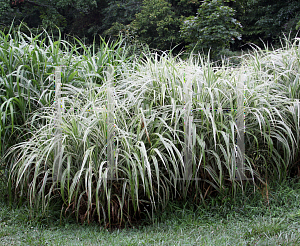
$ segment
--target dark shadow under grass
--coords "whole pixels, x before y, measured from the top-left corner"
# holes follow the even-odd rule
[[[252,187],[248,186],[244,195],[240,194],[234,199],[228,194],[216,196],[206,201],[206,205],[197,206],[191,202],[170,202],[165,211],[157,214],[153,221],[142,221],[131,228],[108,230],[95,224],[78,225],[72,216],[68,219],[60,219],[60,213],[52,211],[46,216],[38,216],[33,219],[30,215],[30,211],[26,206],[10,208],[5,197],[5,190],[1,186],[0,207],[0,245],[300,245],[300,206],[299,202],[300,194],[300,183],[291,178],[283,184],[271,184],[268,193],[268,198],[258,190],[254,193]]]

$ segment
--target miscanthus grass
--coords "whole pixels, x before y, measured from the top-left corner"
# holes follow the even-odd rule
[[[126,64],[131,58],[132,48],[126,47],[122,40],[118,40],[113,43],[106,43],[103,39],[100,44],[95,44],[87,48],[80,40],[74,38],[71,43],[61,39],[60,35],[56,41],[55,39],[45,31],[36,36],[29,31],[30,35],[20,32],[23,25],[18,28],[12,29],[6,33],[0,32],[0,101],[1,105],[0,116],[0,132],[1,136],[0,147],[1,156],[12,145],[19,142],[26,130],[25,123],[35,110],[45,106],[49,106],[53,103],[54,97],[54,89],[53,75],[55,66],[65,66],[62,76],[62,83],[73,85],[79,87],[86,86],[86,81],[93,80],[93,83],[101,85],[103,78],[103,70],[109,65],[120,68]]]
[[[40,208],[46,212],[52,202],[59,202],[62,214],[75,213],[77,220],[83,222],[96,220],[101,224],[108,226],[119,226],[147,217],[153,218],[156,211],[165,208],[170,200],[191,198],[197,203],[203,202],[214,191],[221,193],[231,190],[233,196],[243,188],[244,182],[236,180],[236,137],[237,96],[244,93],[245,120],[245,157],[246,175],[250,178],[254,188],[260,183],[266,185],[271,180],[284,181],[293,169],[299,155],[299,134],[300,114],[299,91],[299,40],[297,39],[287,47],[274,51],[266,51],[256,50],[244,59],[240,67],[233,69],[224,63],[218,67],[199,57],[191,57],[186,61],[168,54],[146,53],[141,57],[131,57],[128,63],[123,48],[107,49],[115,52],[111,63],[104,63],[102,53],[108,46],[104,45],[96,52],[80,43],[81,53],[76,51],[76,47],[59,40],[54,42],[49,37],[50,47],[37,45],[30,54],[34,57],[36,52],[51,54],[53,65],[68,65],[70,73],[62,87],[63,112],[60,127],[62,132],[61,145],[62,161],[60,167],[62,176],[60,180],[53,179],[56,148],[60,141],[56,136],[55,107],[50,99],[25,121],[31,128],[30,137],[11,147],[3,159],[9,166],[9,187],[16,198],[26,197],[31,207]],[[113,89],[115,102],[114,117],[114,135],[115,175],[113,180],[108,180],[107,135],[107,89],[110,83],[104,66],[110,65],[115,68]],[[185,180],[186,165],[184,159],[186,143],[185,122],[186,112],[189,105],[185,98],[187,92],[192,94],[191,105],[193,120],[191,128],[192,180]],[[11,65],[11,75],[6,75],[5,80],[11,79],[12,88],[33,79],[31,71],[21,65]],[[34,68],[42,74],[36,82],[37,86],[45,86],[51,80],[35,64]],[[39,103],[44,95],[55,92],[48,87],[35,97]],[[8,36],[4,44],[10,49],[14,42],[23,43],[22,39],[17,42]],[[245,88],[237,89],[241,79]],[[9,60],[9,53],[3,53],[4,59]],[[186,88],[188,83],[192,83],[192,91]],[[15,112],[8,106],[7,113]],[[24,43],[24,50],[31,46]],[[31,38],[37,42],[43,42],[36,38]],[[33,64],[40,62],[36,57]]]

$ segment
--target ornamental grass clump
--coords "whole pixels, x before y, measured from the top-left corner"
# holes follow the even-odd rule
[[[19,30],[24,26],[22,25],[17,29],[11,28],[7,34],[0,31],[0,101],[1,108],[0,113],[0,133],[1,137],[0,146],[0,150],[1,156],[11,146],[24,138],[24,132],[30,132],[29,126],[24,125],[32,113],[36,110],[44,106],[50,106],[54,100],[54,88],[53,75],[55,66],[64,66],[62,77],[62,83],[70,84],[79,87],[88,86],[84,83],[92,79],[94,83],[101,85],[103,80],[103,71],[106,66],[112,65],[122,70],[122,66],[127,67],[132,56],[128,52],[130,48],[126,48],[122,40],[118,40],[113,43],[107,43],[103,40],[99,45],[97,44],[87,47],[79,40],[74,38],[72,43],[62,40],[60,35],[57,41],[45,31],[36,36],[31,33],[27,35]]]
[[[282,180],[291,175],[299,165],[300,113],[299,103],[300,95],[300,86],[299,79],[300,65],[299,61],[300,57],[300,39],[296,38],[292,43],[285,39],[281,49],[269,51],[268,48],[262,50],[256,47],[251,55],[245,55],[244,64],[252,75],[253,91],[255,90],[257,94],[257,98],[250,98],[249,103],[252,107],[258,109],[255,115],[257,127],[255,135],[259,134],[264,137],[260,139],[264,141],[264,145],[268,146],[267,156],[263,154],[261,150],[257,149],[255,156],[256,163],[260,163],[257,167],[261,173],[264,173],[272,178]]]
[[[97,221],[104,226],[121,226],[147,216],[151,218],[158,209],[163,209],[170,200],[191,198],[197,203],[203,202],[214,191],[222,193],[231,188],[233,197],[245,183],[236,179],[236,152],[241,155],[240,147],[236,143],[237,134],[238,100],[239,96],[244,95],[245,139],[245,173],[253,184],[263,183],[273,179],[284,180],[288,175],[299,154],[299,127],[300,109],[297,74],[299,70],[299,40],[295,40],[290,47],[270,52],[254,51],[239,68],[232,69],[224,64],[219,68],[199,57],[192,57],[185,61],[167,54],[145,53],[143,57],[131,58],[131,65],[121,60],[110,80],[106,69],[96,73],[101,68],[96,65],[96,56],[74,55],[79,65],[73,69],[78,71],[78,80],[85,82],[85,87],[75,86],[70,82],[62,86],[62,121],[57,126],[55,106],[53,103],[43,107],[33,115],[27,123],[32,127],[32,133],[29,139],[10,148],[4,159],[8,163],[12,163],[9,170],[10,185],[16,198],[27,197],[31,207],[40,207],[46,212],[53,201],[60,202],[62,214],[69,212],[76,214],[78,221]],[[55,150],[61,144],[60,180],[54,179]],[[108,142],[108,118],[112,113],[114,117],[114,136],[112,142]],[[109,111],[107,92],[113,90],[114,110]],[[108,146],[114,146],[114,162],[112,166],[109,160]],[[191,166],[187,166],[186,158],[187,148],[190,154]],[[55,134],[58,126],[61,130],[61,138],[57,138]],[[79,73],[92,66],[91,73]],[[113,178],[109,178],[109,171],[114,167]],[[191,123],[190,132],[186,131],[188,123],[187,118]],[[191,171],[192,177],[186,178],[187,169]],[[82,46],[85,51],[91,50]],[[103,82],[95,83],[99,79]]]

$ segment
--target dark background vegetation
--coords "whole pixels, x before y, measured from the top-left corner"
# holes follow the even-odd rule
[[[8,28],[14,19],[14,25],[19,25],[22,21],[33,30],[42,27],[56,35],[58,34],[57,26],[65,36],[69,34],[83,39],[87,45],[101,37],[115,39],[120,33],[133,40],[147,44],[152,48],[163,50],[173,49],[177,52],[182,51],[207,52],[210,48],[215,52],[211,55],[217,57],[221,55],[230,56],[232,52],[250,48],[247,44],[253,43],[259,46],[263,46],[262,40],[269,45],[277,46],[283,34],[294,38],[297,34],[298,24],[300,20],[300,0],[206,0],[202,1],[196,0],[88,0],[0,0],[0,24],[2,28]]]

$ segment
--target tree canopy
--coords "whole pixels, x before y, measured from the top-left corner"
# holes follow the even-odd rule
[[[184,47],[188,50],[205,51],[211,48],[216,52],[225,49],[237,50],[250,42],[262,46],[262,40],[271,44],[279,43],[280,37],[284,34],[295,38],[300,25],[300,1],[296,0],[202,0],[93,0],[89,1],[77,0],[0,0],[0,24],[2,28],[9,27],[14,19],[14,25],[24,22],[30,28],[43,28],[55,34],[58,27],[62,33],[76,36],[90,43],[100,35],[107,38],[114,38],[121,32],[129,34],[140,42],[147,43],[150,47],[162,50],[170,49],[177,45],[177,51]]]
[[[187,46],[189,50],[201,51],[202,49],[206,54],[211,48],[211,55],[216,56],[218,51],[224,49],[229,48],[229,44],[234,42],[236,38],[241,40],[241,34],[240,32],[242,27],[240,23],[234,16],[235,11],[230,7],[225,5],[221,0],[213,0],[211,1],[205,1],[199,8],[197,12],[196,16],[192,16],[185,18],[183,23],[181,27],[181,31],[182,35],[185,40],[189,45]]]

